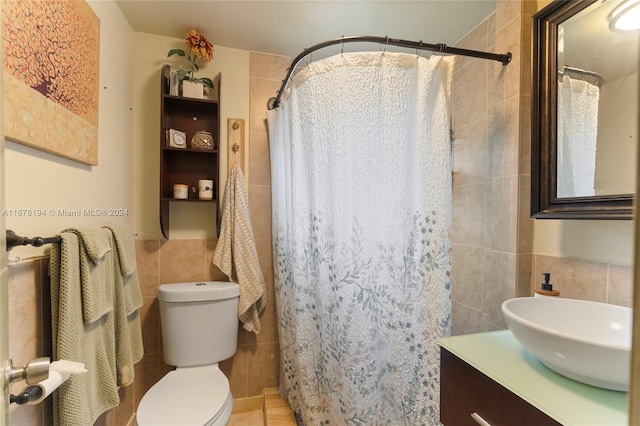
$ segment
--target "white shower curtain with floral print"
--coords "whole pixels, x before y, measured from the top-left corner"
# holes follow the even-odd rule
[[[274,269],[281,353],[282,375],[290,403],[298,418],[307,425],[410,425],[439,424],[439,350],[437,339],[450,333],[451,308],[450,291],[449,229],[451,222],[451,160],[449,103],[453,58],[433,55],[428,59],[412,54],[377,52],[341,54],[309,65],[293,78],[279,108],[268,113],[271,153]]]

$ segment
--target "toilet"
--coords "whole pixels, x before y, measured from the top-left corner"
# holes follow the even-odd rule
[[[164,359],[166,364],[176,367],[147,391],[140,403],[136,413],[137,426],[186,425],[201,426],[226,425],[231,415],[233,400],[228,380],[219,368],[218,363],[232,356],[237,348],[239,285],[228,282],[192,282],[190,283],[164,284],[159,287],[158,297],[160,309]]]

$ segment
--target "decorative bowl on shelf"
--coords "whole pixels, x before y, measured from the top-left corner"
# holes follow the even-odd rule
[[[193,149],[206,150],[215,150],[215,143],[213,137],[211,133],[206,131],[197,131],[194,135],[191,140],[191,146]]]

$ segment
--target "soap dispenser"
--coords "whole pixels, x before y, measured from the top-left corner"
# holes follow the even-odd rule
[[[559,297],[559,291],[553,290],[552,285],[550,282],[550,273],[543,273],[544,279],[544,283],[541,284],[541,288],[535,291],[534,297]]]

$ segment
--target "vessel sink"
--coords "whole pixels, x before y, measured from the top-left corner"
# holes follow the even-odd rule
[[[624,307],[589,301],[551,297],[536,298],[532,297],[525,297],[507,300],[502,305],[502,311],[506,322],[516,339],[545,365],[559,374],[589,385],[620,391],[627,391],[629,382],[632,317],[632,309]]]

